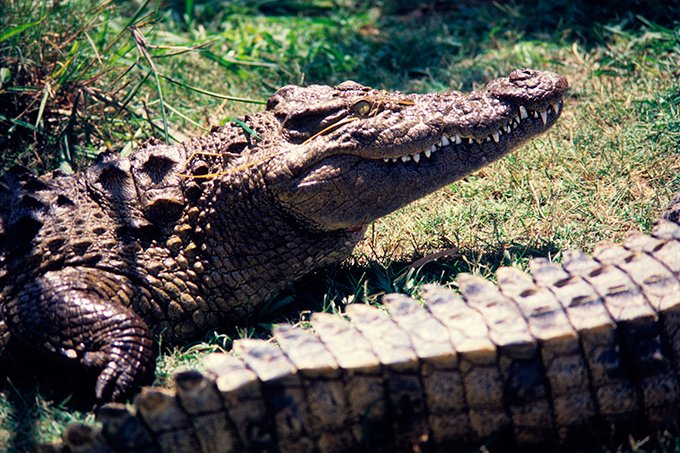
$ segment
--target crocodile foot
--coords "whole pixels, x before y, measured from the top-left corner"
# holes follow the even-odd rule
[[[86,268],[75,267],[48,272],[25,287],[17,297],[13,298],[6,311],[6,322],[11,334],[31,349],[49,358],[78,363],[85,368],[98,373],[95,389],[95,397],[98,402],[120,401],[129,396],[142,385],[149,384],[153,377],[156,353],[154,342],[145,322],[124,303],[130,299],[125,293],[129,286],[118,276]]]

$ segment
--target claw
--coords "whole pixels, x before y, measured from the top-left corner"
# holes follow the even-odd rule
[[[95,395],[98,401],[122,401],[133,394],[140,386],[151,384],[153,380],[156,354],[153,342],[146,329],[132,323],[132,319],[127,319],[124,326],[111,334],[115,335],[110,344],[105,347],[106,354],[108,359],[97,379],[95,390]]]
[[[99,403],[123,400],[144,385],[152,382],[155,366],[156,350],[153,339],[144,321],[132,310],[123,304],[119,295],[132,289],[125,279],[98,270],[95,275],[93,269],[68,268],[48,272],[28,285],[18,296],[9,301],[6,321],[9,332],[30,348],[56,360],[76,362],[85,368],[95,370],[98,374],[95,390],[95,397]],[[92,284],[93,278],[99,284]]]

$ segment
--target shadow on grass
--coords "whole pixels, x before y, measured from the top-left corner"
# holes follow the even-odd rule
[[[18,362],[13,360],[11,369],[7,372],[0,374],[0,403],[4,405],[4,419],[0,419],[0,431],[6,431],[9,435],[8,444],[3,446],[0,441],[0,450],[10,452],[22,452],[38,451],[46,430],[61,429],[57,426],[40,426],[46,422],[52,424],[56,422],[66,424],[77,419],[73,411],[85,413],[93,410],[95,402],[93,391],[97,375],[63,364],[46,363],[32,355]],[[38,432],[43,430],[43,436]],[[29,357],[33,357],[29,364]]]
[[[36,435],[36,418],[34,415],[37,411],[37,405],[35,397],[35,391],[25,391],[12,386],[9,380],[4,388],[0,387],[4,392],[5,400],[8,407],[8,413],[0,428],[7,431],[9,434],[8,444],[3,446],[7,451],[12,453],[17,452],[34,451],[36,447],[35,439]]]
[[[259,323],[296,322],[307,317],[310,312],[323,311],[342,311],[345,304],[353,302],[378,303],[382,295],[395,292],[413,294],[424,284],[432,283],[454,287],[455,276],[460,273],[475,272],[493,278],[498,267],[510,265],[514,262],[525,262],[532,258],[541,257],[555,257],[559,252],[559,248],[552,242],[548,241],[540,244],[499,244],[492,248],[457,250],[451,249],[449,255],[432,261],[425,257],[417,257],[411,260],[400,260],[392,262],[386,266],[372,260],[364,264],[348,264],[312,273],[293,285],[267,304],[255,318]],[[416,267],[412,265],[425,262],[424,265]]]

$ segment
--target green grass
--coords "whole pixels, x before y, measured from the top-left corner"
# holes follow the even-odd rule
[[[9,0],[0,15],[0,169],[19,163],[41,172],[58,167],[79,168],[107,147],[128,153],[152,136],[178,141],[262,106],[245,100],[263,101],[279,86],[291,83],[337,83],[348,78],[380,88],[419,91],[478,88],[488,79],[525,66],[562,72],[572,84],[561,120],[553,130],[512,155],[373,224],[352,257],[340,267],[312,275],[275,299],[257,321],[206,335],[205,341],[169,351],[159,359],[157,383],[167,385],[174,369],[198,365],[205,352],[229,349],[233,337],[266,336],[271,322],[305,320],[310,310],[341,311],[344,304],[357,301],[377,302],[381,294],[393,291],[412,293],[425,281],[452,285],[458,272],[474,272],[490,278],[500,265],[524,266],[536,255],[560,261],[562,252],[573,247],[590,252],[599,241],[619,241],[630,228],[648,231],[663,206],[680,187],[680,7],[673,1],[647,7],[635,1],[590,7],[588,2],[561,1],[461,2],[420,1],[424,8],[408,9],[409,2],[295,1],[175,2],[177,9],[156,9],[155,3],[123,2],[35,2]],[[38,385],[4,385],[0,394],[0,446],[19,452],[41,442],[54,441],[67,422],[75,419],[92,421],[89,411],[74,411],[68,401],[57,400]],[[664,443],[670,450],[677,438]]]

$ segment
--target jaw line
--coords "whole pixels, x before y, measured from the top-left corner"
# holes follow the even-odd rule
[[[352,154],[365,159],[378,161],[382,160],[385,163],[406,163],[411,162],[418,164],[432,158],[436,153],[441,151],[448,152],[455,151],[477,155],[487,154],[492,155],[504,155],[522,143],[537,136],[551,128],[560,116],[563,105],[563,100],[551,102],[545,109],[539,109],[531,110],[523,106],[515,108],[517,113],[508,119],[502,120],[498,126],[490,128],[491,132],[485,135],[474,135],[469,133],[454,131],[447,132],[445,127],[439,137],[419,151],[395,154],[384,151],[369,153]],[[485,151],[489,147],[494,147]]]

